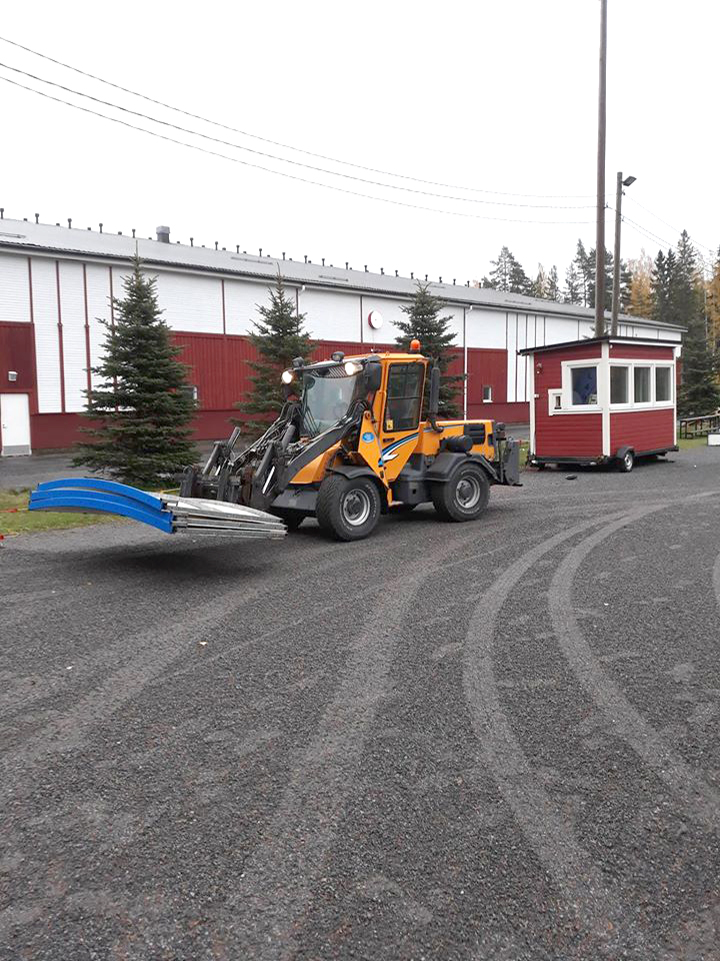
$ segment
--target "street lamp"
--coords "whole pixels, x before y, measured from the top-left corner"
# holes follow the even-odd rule
[[[621,171],[617,175],[615,234],[614,249],[613,280],[611,324],[611,336],[616,337],[618,329],[619,295],[620,291],[620,249],[621,227],[621,209],[623,192],[622,188],[631,186],[637,179],[633,176],[629,176],[624,179]]]

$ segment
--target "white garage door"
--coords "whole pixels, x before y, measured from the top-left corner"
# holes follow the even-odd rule
[[[31,454],[30,436],[29,395],[21,393],[9,393],[0,395],[1,452],[3,456],[26,455]]]

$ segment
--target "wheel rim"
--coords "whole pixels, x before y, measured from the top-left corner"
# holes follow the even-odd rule
[[[367,521],[371,514],[372,508],[372,504],[369,494],[364,490],[357,488],[350,491],[343,497],[342,504],[342,512],[343,518],[347,524],[353,527],[361,526]]]
[[[456,498],[459,506],[465,510],[473,509],[478,503],[481,497],[481,487],[478,478],[471,474],[462,477],[459,481],[456,488]]]
[[[633,465],[633,456],[631,452],[627,452],[624,458],[624,463],[627,470],[631,469]]]

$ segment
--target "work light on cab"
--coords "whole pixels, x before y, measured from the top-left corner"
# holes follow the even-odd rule
[[[284,384],[290,384],[294,377],[293,371],[288,369],[283,372],[281,376],[281,379]]]
[[[349,377],[357,373],[362,369],[362,365],[358,363],[351,361],[347,361],[344,365],[345,372]]]

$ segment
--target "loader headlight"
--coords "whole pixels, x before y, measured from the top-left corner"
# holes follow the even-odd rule
[[[290,384],[294,378],[294,374],[292,370],[286,370],[281,374],[281,379],[284,384]]]
[[[351,376],[357,373],[361,370],[361,364],[351,361],[347,361],[344,365],[344,369],[347,375]]]

